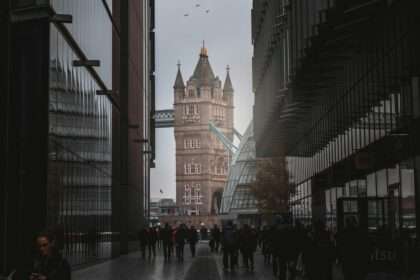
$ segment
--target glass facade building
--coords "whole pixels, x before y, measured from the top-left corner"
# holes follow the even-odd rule
[[[256,215],[258,211],[257,210],[255,197],[253,195],[250,186],[255,180],[256,174],[256,165],[255,142],[253,136],[253,122],[251,122],[241,140],[238,150],[233,157],[229,169],[228,176],[228,180],[223,192],[220,214],[225,215],[230,219],[237,219],[242,220]]]
[[[2,86],[7,85],[1,96],[2,121],[0,134],[2,163],[0,167],[0,209],[0,276],[28,262],[33,254],[33,239],[36,233],[43,230],[51,230],[56,237],[59,249],[74,267],[92,263],[127,253],[135,249],[136,232],[147,223],[149,212],[149,177],[154,157],[154,127],[152,118],[154,110],[154,1],[69,0],[19,1],[1,3],[0,15],[11,15],[1,18],[1,30],[6,34],[5,53],[7,58],[2,73]]]
[[[356,217],[360,225],[372,233],[385,229],[397,236],[417,240],[419,234],[420,210],[420,187],[419,119],[420,113],[419,72],[420,56],[418,50],[420,41],[416,31],[420,25],[414,1],[356,1],[336,0],[264,1],[254,1],[253,21],[255,113],[255,133],[257,156],[262,157],[284,156],[287,160],[290,177],[290,189],[289,209],[294,218],[309,224],[316,220],[323,220],[332,231],[343,229],[347,215]]]

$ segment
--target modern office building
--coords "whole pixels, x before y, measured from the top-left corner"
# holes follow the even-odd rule
[[[251,185],[256,181],[256,171],[257,167],[255,145],[253,134],[254,133],[253,122],[251,122],[243,136],[239,145],[238,150],[234,155],[229,169],[228,178],[226,185],[223,192],[221,208],[220,211],[221,219],[226,220],[234,220],[243,223],[251,224],[255,225],[259,223],[259,216],[257,206],[257,202],[251,190]]]
[[[27,263],[33,252],[33,238],[37,232],[47,229],[55,233],[61,250],[73,266],[83,265],[127,253],[133,249],[131,237],[146,223],[148,215],[149,191],[149,168],[153,165],[154,149],[154,136],[152,118],[154,107],[154,15],[154,1],[102,1],[64,0],[20,1],[1,1],[0,22],[6,38],[1,54],[2,62],[1,126],[0,209],[0,275]]]
[[[417,1],[315,0],[287,1],[255,0],[253,8],[254,79],[255,103],[255,138],[258,157],[286,156],[291,177],[291,187],[289,208],[294,217],[309,222],[319,219],[324,220],[331,229],[344,227],[346,216],[354,216],[364,228],[374,231],[385,228],[397,233],[408,233],[413,238],[419,235],[420,211],[420,178],[419,135],[420,99],[419,90],[420,40],[418,34],[420,23]]]
[[[209,129],[209,122],[211,122],[221,130],[228,138],[233,139],[233,89],[228,69],[223,88],[219,77],[215,76],[210,64],[207,49],[203,46],[200,53],[199,59],[193,74],[185,85],[179,66],[174,86],[175,135],[176,149],[176,199],[180,212],[184,215],[205,215],[216,214],[218,206],[227,177],[227,173],[230,160],[229,152],[226,151],[223,145]]]

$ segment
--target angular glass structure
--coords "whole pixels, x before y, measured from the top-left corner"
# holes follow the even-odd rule
[[[241,140],[238,151],[235,153],[230,166],[228,177],[228,181],[223,193],[221,211],[220,209],[221,214],[235,215],[246,214],[257,214],[256,201],[250,190],[250,184],[255,181],[256,173],[256,164],[255,141],[253,135],[253,122],[251,122]]]

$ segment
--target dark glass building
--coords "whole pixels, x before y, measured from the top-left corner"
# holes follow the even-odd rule
[[[91,263],[129,252],[134,249],[136,232],[147,223],[149,212],[149,171],[154,163],[154,133],[152,119],[154,111],[154,1],[149,1],[75,0],[2,1],[0,8],[0,27],[6,41],[2,44],[1,87],[1,117],[0,216],[0,273],[7,273],[25,263],[32,254],[34,237],[37,232],[48,229],[55,233],[61,250],[73,266]]]
[[[323,219],[332,230],[344,228],[347,216],[355,216],[360,225],[371,232],[387,229],[396,236],[409,236],[413,241],[419,236],[420,210],[420,183],[419,130],[420,104],[419,81],[420,59],[418,30],[420,25],[417,1],[317,0],[279,1],[255,0],[253,10],[254,75],[255,105],[255,133],[257,157],[286,156],[291,177],[289,209],[294,218],[310,223],[315,220]]]

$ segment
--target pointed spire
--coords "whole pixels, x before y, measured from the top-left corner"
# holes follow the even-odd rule
[[[231,80],[230,75],[230,66],[228,65],[226,69],[227,71],[227,73],[224,85],[223,92],[228,93],[233,93],[234,91]]]
[[[205,42],[203,39],[203,45],[200,52],[200,56],[203,56],[208,57],[208,51],[206,47],[205,46]]]
[[[179,60],[177,64],[178,70],[174,86],[174,89],[185,89],[185,85],[182,77],[181,70],[181,64]]]
[[[193,74],[191,78],[196,79],[198,83],[198,86],[204,85],[207,86],[211,85],[215,78],[215,76],[210,64],[208,57],[208,53],[203,40],[203,47],[201,48],[199,60],[196,66]]]

